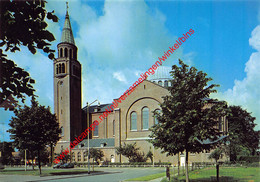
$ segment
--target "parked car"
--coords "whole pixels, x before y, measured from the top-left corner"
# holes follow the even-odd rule
[[[67,163],[63,165],[63,168],[74,168],[74,164],[72,163]]]
[[[57,163],[59,164],[55,164],[53,167],[53,169],[57,168],[61,168],[62,164],[63,163]]]

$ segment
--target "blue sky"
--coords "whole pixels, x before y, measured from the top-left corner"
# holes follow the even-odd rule
[[[259,23],[260,18],[259,10],[260,6],[259,1],[157,1],[82,1],[70,0],[69,5],[69,12],[76,44],[78,48],[78,58],[82,65],[82,106],[98,98],[103,103],[108,103],[122,94],[138,78],[140,73],[146,71],[175,41],[180,36],[191,28],[196,31],[182,46],[182,47],[163,64],[167,67],[177,63],[179,57],[185,62],[205,72],[213,78],[213,82],[221,85],[218,90],[219,92],[212,96],[226,101],[230,104],[240,105],[257,117],[257,122],[260,126],[260,72],[260,27]],[[53,67],[52,63],[42,51],[33,56],[23,47],[21,52],[13,54],[9,53],[8,57],[12,58],[20,66],[27,70],[36,81],[35,87],[39,102],[43,105],[49,106],[53,109]],[[65,1],[50,1],[47,5],[47,10],[54,10],[59,18],[59,23],[49,23],[48,29],[53,33],[56,39],[52,46],[55,50],[60,40],[66,9]],[[9,134],[5,131],[13,113],[0,109],[0,124],[3,128],[0,132],[0,140],[9,140]]]

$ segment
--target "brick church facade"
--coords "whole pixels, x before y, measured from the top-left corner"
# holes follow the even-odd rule
[[[101,149],[104,153],[103,160],[111,162],[129,162],[126,157],[116,154],[115,148],[124,144],[136,143],[138,148],[140,146],[140,151],[146,154],[150,149],[154,155],[154,162],[170,162],[176,165],[178,160],[177,155],[168,157],[164,154],[161,154],[161,149],[154,149],[153,145],[147,141],[150,133],[149,128],[158,122],[153,116],[152,110],[160,110],[159,104],[163,102],[162,96],[170,94],[167,88],[170,84],[169,68],[161,66],[156,71],[156,73],[138,85],[134,91],[111,112],[95,129],[90,135],[89,143],[91,148]],[[77,58],[77,48],[74,39],[68,12],[67,10],[61,41],[57,46],[58,50],[58,57],[54,62],[54,103],[56,115],[62,129],[61,139],[55,147],[55,153],[59,153],[66,148],[69,148],[70,143],[87,128],[87,107],[81,107],[81,99],[82,95],[81,90],[81,65]],[[83,141],[70,151],[72,161],[79,162],[87,162],[87,151],[88,141],[86,137]],[[100,115],[102,115],[106,108],[113,103],[98,105],[93,105],[89,107],[89,126],[93,121],[98,120]],[[189,153],[189,162],[209,162],[208,155],[210,154],[205,151],[204,153],[196,154]],[[226,117],[219,118],[219,130],[226,134],[228,130]],[[180,159],[181,165],[184,165],[184,154],[180,154]]]

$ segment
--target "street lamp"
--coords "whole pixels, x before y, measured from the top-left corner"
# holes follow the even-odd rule
[[[94,103],[98,101],[98,106],[100,106],[100,102],[96,99],[96,100],[89,104],[88,103],[87,101],[87,128],[89,128],[89,106],[90,106]],[[90,159],[89,161],[90,157],[89,144],[90,137],[89,139],[89,133],[88,135],[88,174],[90,174]]]

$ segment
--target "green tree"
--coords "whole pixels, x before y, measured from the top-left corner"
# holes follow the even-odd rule
[[[251,113],[250,113],[243,109],[239,106],[230,106],[230,114],[228,117],[228,124],[230,143],[230,160],[232,161],[236,161],[238,155],[241,155],[247,151],[252,155],[255,155],[257,150],[259,147],[260,131],[255,131],[255,129],[256,123],[254,122],[256,118],[251,116]]]
[[[188,172],[188,152],[197,153],[201,152],[205,149],[209,150],[214,145],[202,145],[197,142],[196,138],[201,140],[210,139],[214,140],[221,134],[216,127],[218,122],[217,119],[225,114],[226,103],[215,100],[209,99],[210,94],[216,92],[215,88],[219,85],[212,84],[208,86],[208,84],[212,79],[207,77],[206,73],[199,71],[194,67],[188,69],[188,65],[185,64],[179,59],[179,66],[173,64],[171,73],[172,79],[172,86],[168,88],[170,95],[164,96],[163,101],[160,105],[162,109],[162,113],[154,112],[154,116],[158,118],[158,124],[153,126],[150,130],[152,131],[150,137],[155,139],[150,141],[156,148],[161,148],[163,153],[167,153],[167,155],[174,155],[180,152],[186,152],[185,166],[186,168],[186,181],[189,181]]]
[[[0,145],[1,156],[1,160],[2,164],[7,165],[12,163],[14,159],[13,160],[12,152],[14,152],[14,149],[12,145],[12,142],[1,142]]]
[[[101,149],[90,148],[89,153],[90,151],[90,158],[94,159],[93,160],[93,172],[94,170],[94,162],[95,160],[98,164],[98,160],[102,160],[102,157],[104,157],[104,155],[103,151],[99,150]]]
[[[145,157],[144,153],[139,152],[140,147],[136,147],[136,143],[132,144],[125,144],[124,142],[124,146],[116,147],[116,153],[119,154],[120,154],[128,158],[129,162],[146,162],[147,160],[146,155]]]
[[[38,104],[39,103],[32,99],[32,103],[31,107],[25,106],[15,111],[15,117],[12,117],[11,122],[8,124],[12,127],[7,131],[11,133],[11,137],[14,141],[15,147],[21,150],[28,149],[33,155],[35,151],[37,151],[37,155],[39,166],[39,170],[41,175],[41,158],[40,153],[45,149],[47,145],[55,145],[60,138],[59,135],[61,133],[61,129],[59,128],[59,124],[57,121],[55,114],[52,114],[49,107],[47,108]]]
[[[152,154],[151,147],[150,149],[146,155],[147,160],[149,158],[152,164],[153,162],[153,152]]]
[[[36,82],[30,77],[28,72],[16,65],[13,60],[7,59],[5,52],[11,52],[20,51],[20,47],[23,46],[27,47],[32,54],[35,54],[37,50],[41,50],[46,53],[50,59],[53,59],[55,51],[50,48],[51,44],[49,43],[55,40],[54,36],[46,29],[47,25],[46,18],[56,23],[59,19],[54,15],[54,11],[50,12],[46,11],[45,7],[46,1],[44,0],[22,0],[24,1],[16,0],[5,0],[0,2],[0,60],[1,58],[0,67],[0,107],[4,107],[6,109],[12,109],[16,107],[19,99],[25,100],[25,96],[34,96],[34,90],[32,84]]]

